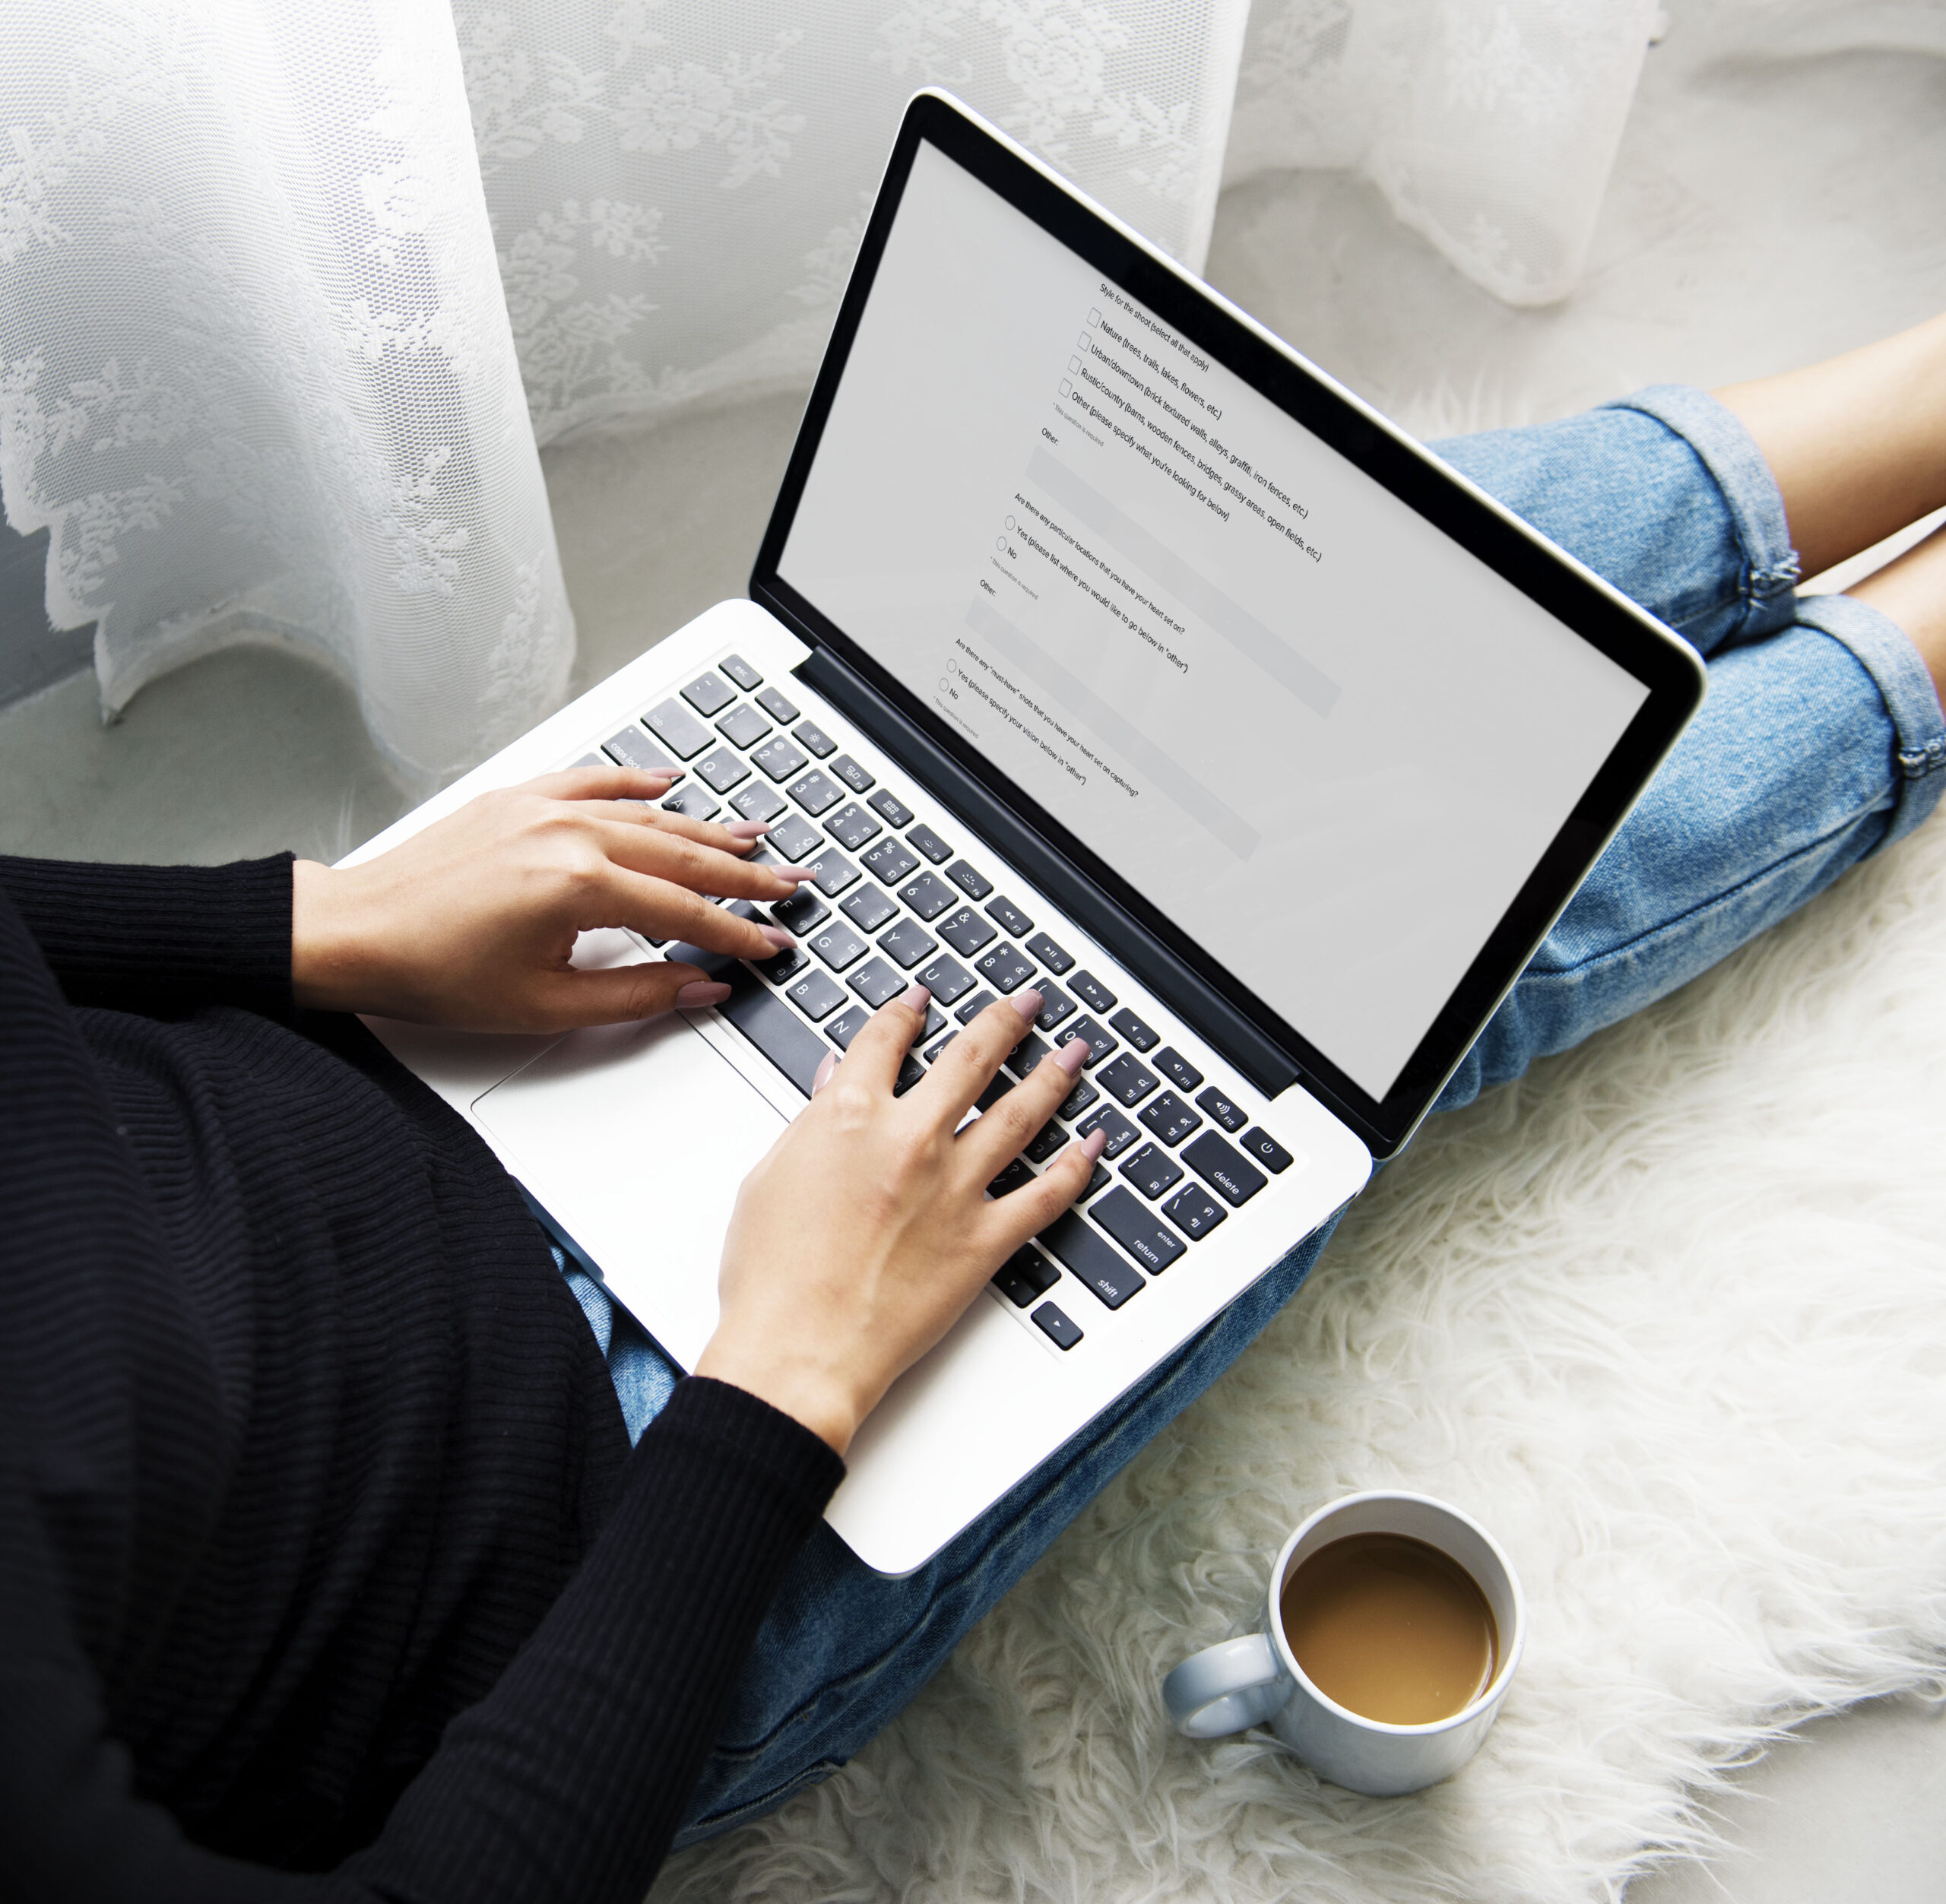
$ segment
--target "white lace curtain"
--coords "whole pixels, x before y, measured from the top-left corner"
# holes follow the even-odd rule
[[[1261,0],[1246,33],[1247,0],[8,0],[0,36],[0,499],[14,529],[51,531],[46,607],[57,628],[93,624],[103,710],[112,714],[155,674],[229,641],[283,638],[319,653],[353,683],[373,738],[409,782],[445,779],[528,726],[564,692],[574,645],[536,446],[562,434],[810,377],[904,100],[920,84],[949,86],[1192,267],[1201,264],[1224,172],[1304,165],[1364,167],[1406,220],[1500,296],[1539,303],[1565,293],[1583,255],[1645,44],[1653,0]]]

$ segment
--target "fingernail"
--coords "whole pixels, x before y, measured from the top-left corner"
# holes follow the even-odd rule
[[[1007,1002],[1030,1024],[1038,1018],[1044,1003],[1042,996],[1038,990],[1029,990],[1012,996]]]
[[[915,983],[911,985],[900,996],[896,1003],[922,1015],[925,1013],[931,996],[929,989],[924,985]]]
[[[676,1007],[688,1009],[699,1009],[716,1004],[729,997],[731,988],[729,985],[717,981],[701,981],[688,983],[680,988],[675,997]]]
[[[1092,1162],[1098,1160],[1107,1143],[1107,1132],[1098,1127],[1089,1133],[1082,1142],[1082,1152]]]
[[[762,838],[771,830],[770,822],[744,820],[727,822],[724,830],[734,838],[743,840],[756,840]]]
[[[769,942],[780,950],[791,949],[797,942],[793,936],[782,928],[769,925],[760,925],[756,928]]]
[[[813,1097],[829,1082],[835,1072],[838,1061],[838,1054],[835,1052],[827,1052],[815,1071],[810,1093]]]
[[[1071,1078],[1078,1076],[1086,1063],[1092,1047],[1086,1038],[1076,1037],[1059,1047],[1054,1055],[1055,1061]]]
[[[800,884],[817,878],[817,869],[794,866],[776,866],[766,868],[775,876],[789,882]]]

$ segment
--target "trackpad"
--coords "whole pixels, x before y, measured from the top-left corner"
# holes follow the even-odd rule
[[[718,1270],[724,1234],[740,1183],[783,1129],[785,1120],[712,1045],[675,1014],[643,1023],[573,1032],[474,1101],[471,1110],[522,1183],[600,1265],[610,1291],[683,1367],[692,1367],[716,1324]]]

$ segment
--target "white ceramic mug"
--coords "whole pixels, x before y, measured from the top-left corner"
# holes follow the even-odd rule
[[[1475,1754],[1491,1727],[1518,1663],[1525,1638],[1525,1606],[1517,1579],[1504,1554],[1482,1527],[1456,1509],[1418,1494],[1373,1491],[1349,1495],[1320,1509],[1292,1532],[1272,1570],[1263,1622],[1257,1633],[1206,1649],[1176,1667],[1163,1683],[1164,1702],[1176,1727],[1190,1738],[1217,1738],[1268,1722],[1279,1738],[1325,1780],[1364,1795],[1389,1797],[1418,1791],[1453,1775]],[[1293,1570],[1320,1548],[1336,1540],[1367,1532],[1406,1535],[1434,1546],[1463,1567],[1482,1589],[1494,1616],[1500,1643],[1496,1671],[1487,1687],[1462,1711],[1430,1724],[1396,1725],[1364,1718],[1332,1700],[1305,1676],[1284,1633],[1279,1606],[1283,1588]]]

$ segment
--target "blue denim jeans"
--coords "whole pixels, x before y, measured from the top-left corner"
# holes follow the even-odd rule
[[[1709,659],[1710,691],[1700,714],[1440,1097],[1452,1108],[1675,989],[1919,822],[1946,784],[1946,725],[1928,674],[1903,633],[1874,610],[1846,597],[1796,598],[1797,567],[1776,486],[1756,448],[1732,415],[1700,391],[1662,386],[1560,423],[1456,439],[1436,446],[1449,462],[1675,629]],[[1212,1384],[1300,1287],[1329,1237],[1329,1230],[1307,1238],[1198,1335],[911,1577],[889,1580],[869,1571],[822,1525],[798,1559],[759,1636],[719,1742],[701,1778],[678,1842],[689,1843],[765,1811],[836,1769],[903,1707],[965,1633],[1150,1437]],[[616,1319],[610,1355],[632,1434],[638,1435],[671,1379],[626,1316]],[[588,1283],[582,1299],[604,1313],[606,1297]]]

